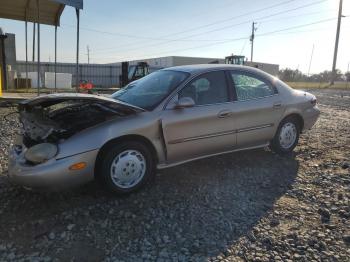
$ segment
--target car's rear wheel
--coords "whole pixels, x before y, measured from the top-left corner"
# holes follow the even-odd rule
[[[281,122],[273,140],[272,139],[271,146],[272,150],[280,154],[287,154],[293,151],[296,146],[298,143],[299,136],[300,132],[300,125],[298,119],[292,116],[286,118]]]
[[[128,193],[135,191],[144,185],[154,172],[154,163],[150,151],[143,143],[137,142],[123,142],[119,143],[113,144],[104,149],[104,151],[100,160],[98,173],[97,175],[100,181],[111,191],[119,194]]]

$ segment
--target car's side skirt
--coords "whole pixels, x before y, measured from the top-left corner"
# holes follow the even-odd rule
[[[265,142],[267,143],[260,144],[260,145],[242,148],[237,148],[233,150],[221,152],[213,154],[206,155],[186,160],[168,164],[166,163],[157,165],[157,169],[163,169],[172,167],[183,164],[189,162],[201,159],[219,155],[236,152],[239,151],[255,149],[259,148],[263,148],[269,145],[269,142]]]

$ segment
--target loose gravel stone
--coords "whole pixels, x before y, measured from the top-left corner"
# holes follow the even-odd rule
[[[67,227],[67,228],[70,232],[75,226],[75,224],[69,224]]]
[[[350,234],[347,234],[343,236],[343,240],[345,243],[350,245]]]
[[[350,205],[350,169],[348,165],[350,157],[350,91],[341,91],[327,90],[311,90],[317,97],[322,114],[313,129],[302,134],[299,144],[291,156],[282,157],[268,150],[255,150],[225,155],[201,160],[165,170],[159,171],[154,182],[136,193],[123,197],[111,195],[97,184],[93,183],[74,189],[55,193],[35,192],[26,190],[9,183],[7,179],[7,151],[14,138],[19,126],[15,108],[0,108],[0,261],[236,261],[349,261],[350,253]]]
[[[56,239],[55,238],[55,233],[51,232],[49,235],[49,239],[52,240]]]
[[[349,168],[350,164],[348,162],[345,162],[342,164],[342,168],[345,169]]]

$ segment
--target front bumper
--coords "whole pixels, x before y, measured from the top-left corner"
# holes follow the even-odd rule
[[[306,109],[304,112],[304,130],[308,130],[312,128],[318,119],[320,114],[320,111],[317,106],[314,106],[314,107]]]
[[[14,147],[10,149],[9,156],[8,175],[11,182],[23,186],[35,189],[47,190],[52,191],[65,189],[86,183],[94,179],[94,173],[95,161],[98,153],[98,149],[91,151],[60,159],[51,159],[44,163],[35,165],[31,165],[26,162],[23,151],[18,153]],[[69,170],[70,166],[79,162],[84,162],[87,164],[85,168],[80,170]]]

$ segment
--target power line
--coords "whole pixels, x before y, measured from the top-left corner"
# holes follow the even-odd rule
[[[240,55],[242,55],[246,45],[248,41],[246,40],[244,43],[240,52]]]
[[[247,37],[242,37],[234,39],[223,41],[222,41],[218,43],[212,43],[204,45],[192,47],[180,49],[173,50],[161,52],[160,53],[156,53],[148,55],[149,57],[168,53],[173,52],[185,51],[189,50],[196,49],[213,46],[216,45],[224,44],[225,43],[249,39],[249,36],[245,36]],[[129,60],[130,57],[125,57],[118,60],[122,61],[125,60]]]
[[[224,30],[230,28],[245,24],[250,23],[253,21],[252,19],[242,22],[218,28],[203,32],[176,39],[169,39],[164,41],[164,42],[153,44],[146,45],[142,45],[142,48],[158,46],[173,42],[180,41],[187,41],[189,37],[190,38],[197,36],[204,35],[210,33]],[[326,1],[328,0],[320,0],[315,2],[314,2],[303,5],[293,8],[281,11],[268,15],[263,16],[255,19],[254,20],[258,20],[258,21],[262,19],[268,18],[282,14],[291,12],[304,8],[309,7]],[[136,48],[129,48],[122,51],[131,51],[141,49],[138,47],[134,47]],[[196,42],[199,41],[208,41],[208,40],[191,40]],[[114,48],[107,48],[110,50],[115,49],[119,49],[116,47]],[[98,49],[101,50],[107,50],[105,49]],[[102,53],[100,52],[95,52],[98,53]],[[213,41],[214,40],[210,40],[209,41]]]
[[[326,10],[314,12],[303,13],[301,14],[290,16],[277,18],[265,20],[258,20],[259,24],[264,23],[266,23],[276,21],[285,20],[293,18],[298,18],[307,16],[312,15],[323,13],[330,13],[328,12],[336,10],[334,9],[329,9],[331,10]],[[256,18],[255,20],[257,20]]]
[[[334,28],[332,27],[321,27],[323,28],[318,28],[307,30],[302,30],[292,31],[288,32],[289,30],[279,32],[267,35],[265,36],[275,36],[293,34],[306,33],[310,32],[321,31],[330,30]],[[242,54],[245,48],[247,43],[248,43],[249,38],[248,36],[242,47],[240,54]],[[231,39],[218,39],[214,41],[216,41],[219,42],[227,40],[233,40]],[[62,55],[59,57],[69,59],[72,57],[70,56],[62,56]],[[350,29],[350,26],[344,26],[341,28]],[[82,55],[86,55],[86,53],[82,52],[79,53]],[[104,57],[99,57],[102,58],[106,58]],[[334,20],[336,19],[335,17]],[[294,29],[289,29],[292,30]]]
[[[259,37],[272,34],[289,30],[305,27],[316,24],[328,22],[337,19],[335,18],[331,18],[327,19],[321,20],[314,22],[305,24],[291,27],[286,28],[272,31],[265,33],[259,34],[254,35]]]
[[[81,27],[82,30],[90,31],[98,33],[106,34],[124,37],[129,38],[137,39],[152,40],[164,40],[164,38],[159,38],[143,36],[127,34],[126,33],[114,32],[102,31],[97,29],[93,29],[85,27]],[[214,9],[220,9],[220,8],[232,6],[232,5],[237,3],[230,3],[225,5],[219,6],[216,8]],[[63,23],[61,23],[62,26],[75,28],[77,26],[68,24]],[[198,13],[196,15],[192,15],[191,18],[196,17],[200,15],[203,16],[203,12]],[[208,12],[204,12],[205,13],[211,13],[213,12],[212,8],[211,10],[208,10]],[[289,1],[285,1],[288,2],[297,1],[295,0],[291,0]],[[179,34],[180,32],[176,33]]]
[[[258,21],[262,19],[268,18],[286,13],[292,12],[297,10],[309,7],[326,1],[328,0],[320,0],[307,4],[303,5],[293,8],[277,12],[278,13],[275,13],[267,15],[261,17],[248,20],[235,24],[231,25],[227,25],[227,26],[214,29],[193,35],[187,36],[186,38],[206,34],[214,32],[220,31],[237,26],[253,22],[254,21]],[[182,39],[186,39],[184,38],[182,38]]]
[[[193,31],[211,26],[217,24],[222,23],[233,20],[252,14],[264,11],[273,8],[283,5],[288,4],[298,0],[287,0],[289,1],[284,1],[280,3],[276,4],[266,7],[249,12],[236,16],[225,19],[220,20],[207,24],[200,26],[195,27],[185,30],[165,35],[162,37],[167,37],[169,36],[181,34]],[[96,49],[99,50],[115,49],[115,48],[117,47],[112,47],[110,48]],[[112,33],[110,34],[114,34],[122,36],[126,36],[125,34],[116,33]],[[136,38],[140,38],[139,36],[129,35],[127,35],[129,37]],[[163,39],[165,38],[161,39],[164,40],[168,41],[170,39]],[[87,28],[86,28],[83,30],[91,30]],[[100,33],[109,33],[107,32],[101,32],[100,30]],[[143,44],[143,41],[138,43]],[[96,33],[99,30],[95,30]],[[325,1],[327,0],[323,0],[321,1]],[[160,40],[159,38],[156,40]],[[152,39],[155,40],[155,38]]]
[[[289,0],[283,2],[266,7],[259,9],[250,12],[244,13],[240,15],[225,19],[220,20],[204,25],[196,27],[175,33],[176,34],[180,34],[193,31],[211,26],[216,24],[223,23],[228,21],[235,20],[242,17],[267,10],[283,5],[288,4],[297,0]],[[320,0],[322,1],[317,1],[319,2],[323,2],[328,0]],[[170,34],[166,36],[173,35],[174,34]]]
[[[287,29],[280,32],[275,32],[271,34],[265,34],[260,36],[264,37],[269,36],[276,36],[290,34],[295,34],[312,32],[317,31],[323,31],[333,29],[329,27],[325,28],[319,28],[308,30],[302,30],[287,32],[290,30],[294,30],[292,29],[287,30]],[[248,36],[244,38],[239,38],[236,40],[245,40],[245,41],[240,54],[242,54],[249,39],[249,36]],[[116,58],[119,60],[118,61],[134,59],[136,58],[134,57],[125,57],[121,58]],[[110,57],[98,57],[101,59],[112,58]],[[66,58],[70,60],[71,56],[66,56],[62,58]],[[148,57],[139,57],[135,59],[144,59]],[[189,49],[191,49],[202,48],[197,46],[195,47]],[[174,52],[177,50],[173,51],[167,51],[167,53]],[[154,56],[152,53],[151,55],[147,55],[150,57]],[[181,49],[181,51],[186,51],[185,49]],[[216,44],[214,44],[210,44],[211,47],[212,46]],[[343,27],[346,28],[350,28],[349,26],[347,27]],[[208,45],[206,45],[205,47],[210,46]],[[335,17],[334,20],[336,19]]]
[[[277,33],[269,35],[266,36],[274,36],[290,34],[309,33],[308,32],[322,31],[334,29],[329,27],[327,28],[319,28],[308,30],[302,30],[287,32],[289,31],[285,32]],[[350,27],[343,27],[346,28],[350,28]]]
[[[194,39],[196,40],[186,39],[182,40],[165,38],[157,38],[147,37],[139,36],[141,37],[129,35],[124,35],[120,33],[117,33],[105,31],[83,27],[80,27],[81,30],[89,31],[102,34],[112,35],[119,36],[123,36],[133,38],[140,38],[146,40],[165,41],[186,41],[190,42],[203,41],[215,41],[217,40],[207,39]],[[64,25],[68,27],[72,27],[74,26],[68,25]],[[109,49],[114,49],[117,47],[111,47],[111,48],[107,48]],[[98,50],[108,50],[103,48],[104,49],[95,49]],[[144,43],[143,41],[142,43]]]
[[[171,50],[158,53],[155,53],[148,55],[149,57],[161,55],[161,54],[172,53],[181,51],[185,51],[194,49],[198,49],[213,46],[231,42],[250,39],[249,38],[249,36],[245,36],[247,37],[241,37],[232,39],[228,39],[224,41],[222,41],[218,43],[212,43],[204,45],[187,48],[181,49]],[[259,34],[255,34],[256,37],[267,36],[273,34],[275,34],[281,32],[309,26],[317,24],[319,24],[331,21],[337,19],[335,18],[329,18],[331,19],[326,19],[317,21],[310,23],[295,26],[281,29],[267,32]],[[129,60],[127,59],[131,57],[124,57],[119,59],[120,61],[125,60]],[[131,58],[134,59],[136,58]]]

